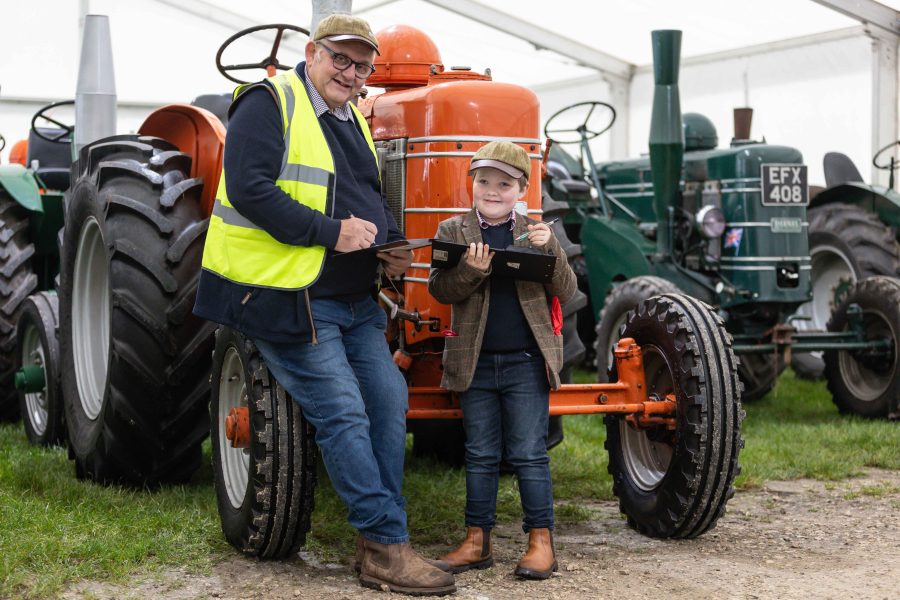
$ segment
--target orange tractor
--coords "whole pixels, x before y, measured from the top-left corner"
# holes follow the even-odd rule
[[[60,308],[63,384],[70,446],[80,477],[144,484],[188,479],[200,463],[200,444],[210,432],[219,512],[227,540],[247,555],[276,558],[291,554],[304,542],[313,506],[317,454],[312,432],[296,404],[272,376],[252,343],[236,332],[201,321],[191,314],[205,231],[221,166],[225,127],[211,112],[195,106],[175,105],[154,111],[135,135],[104,138],[83,147],[73,170],[75,181],[68,194],[62,261]],[[608,462],[623,513],[634,528],[655,537],[694,537],[710,529],[723,512],[739,468],[741,409],[737,362],[721,320],[708,305],[680,294],[665,294],[641,303],[624,323],[609,384],[566,385],[551,394],[551,415],[606,413]],[[432,237],[440,220],[471,209],[467,168],[471,155],[487,141],[500,138],[519,144],[531,154],[534,170],[542,166],[538,100],[532,91],[465,69],[444,69],[438,49],[423,32],[398,25],[379,32],[380,55],[370,84],[386,91],[358,101],[376,142],[384,190],[396,220],[408,238]],[[450,308],[437,302],[426,292],[431,250],[417,249],[412,268],[394,292],[380,296],[389,315],[388,340],[408,380],[410,430],[421,420],[450,422],[461,417],[457,396],[439,387],[444,330],[450,327]],[[522,209],[535,216],[543,212],[540,185],[531,183]],[[255,66],[284,69],[275,56],[284,32],[295,27],[278,25],[271,55]],[[222,66],[223,73],[249,65]]]

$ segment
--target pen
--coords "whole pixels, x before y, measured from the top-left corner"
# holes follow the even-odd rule
[[[526,239],[530,233],[531,232],[526,232],[515,238],[514,241],[520,241]],[[551,219],[550,221],[544,222],[542,223],[549,226],[559,220],[558,216],[557,218]]]

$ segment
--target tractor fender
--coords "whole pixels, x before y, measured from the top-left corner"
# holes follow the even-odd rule
[[[617,283],[636,276],[654,274],[653,268],[647,258],[654,248],[653,242],[645,239],[631,224],[627,224],[593,214],[584,219],[581,229],[581,243],[586,262],[592,307],[598,311],[604,304],[606,296]]]
[[[12,198],[16,202],[26,209],[32,212],[43,213],[43,207],[39,188],[32,173],[22,166],[17,164],[0,165],[0,185]]]
[[[870,185],[859,182],[848,182],[824,190],[817,194],[810,204],[809,208],[813,209],[824,205],[838,202],[857,206],[876,215],[878,219],[900,231],[900,194],[889,188]]]
[[[159,108],[149,115],[138,130],[139,134],[161,138],[176,146],[178,150],[192,157],[190,177],[202,179],[204,185],[200,199],[203,215],[208,217],[211,212],[221,173],[226,129],[220,120],[211,112],[200,107],[184,104],[174,104]]]

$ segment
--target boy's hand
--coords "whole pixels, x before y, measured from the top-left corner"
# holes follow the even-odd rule
[[[495,253],[490,251],[489,245],[480,242],[470,244],[468,252],[465,256],[465,260],[468,265],[482,272],[487,271],[490,265],[491,260]]]
[[[376,255],[383,263],[384,272],[391,278],[395,278],[400,276],[408,269],[411,264],[413,259],[413,255],[412,250],[393,250],[378,252]]]
[[[552,232],[549,226],[544,223],[537,223],[539,224],[529,225],[527,227],[529,231],[528,239],[531,245],[537,247],[543,247],[548,243],[552,236]]]

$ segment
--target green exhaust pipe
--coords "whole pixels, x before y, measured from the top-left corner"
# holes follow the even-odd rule
[[[659,259],[671,256],[670,223],[669,208],[680,204],[680,183],[684,150],[684,142],[678,85],[681,41],[681,31],[673,30],[652,31],[652,43],[655,84],[649,141],[650,159],[654,190],[654,208],[657,218],[657,253]]]

